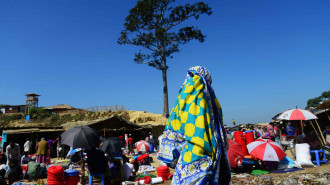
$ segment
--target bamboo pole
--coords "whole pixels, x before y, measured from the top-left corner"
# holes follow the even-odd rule
[[[323,140],[324,143],[326,143],[326,142],[321,129],[320,128],[318,123],[316,119],[315,118],[316,125],[317,125],[319,130],[321,134],[321,136]]]
[[[319,135],[318,132],[314,126],[311,120],[310,123],[311,124],[319,139],[323,147],[325,144],[324,145],[323,141]],[[322,134],[322,133],[321,132],[321,134]]]

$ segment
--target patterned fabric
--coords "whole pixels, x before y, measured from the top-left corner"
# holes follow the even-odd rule
[[[207,69],[203,67],[198,66],[188,69],[188,74],[180,91],[177,99],[167,123],[165,129],[158,156],[159,159],[166,163],[170,163],[174,160],[178,160],[173,178],[172,184],[217,184],[221,179],[221,184],[228,184],[230,180],[230,167],[226,152],[228,146],[225,131],[222,122],[222,114],[221,107],[215,95],[211,86],[211,76]],[[221,172],[221,177],[218,176]]]
[[[271,125],[266,125],[266,132],[264,133],[263,138],[267,139],[271,139],[275,136],[273,126]]]

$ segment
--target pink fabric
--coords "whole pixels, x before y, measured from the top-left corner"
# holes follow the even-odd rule
[[[47,155],[38,155],[37,158],[37,162],[40,163],[46,163],[47,159]]]
[[[51,160],[50,151],[49,149],[47,152],[46,165],[50,165],[51,164]]]

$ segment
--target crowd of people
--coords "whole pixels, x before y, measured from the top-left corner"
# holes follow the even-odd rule
[[[106,179],[110,181],[114,184],[119,184],[124,181],[130,181],[135,179],[135,175],[138,167],[130,162],[128,157],[125,155],[123,150],[121,150],[115,153],[106,153],[100,149],[102,143],[106,138],[100,137],[100,146],[98,147],[93,147],[92,149],[84,150],[84,155],[80,152],[76,152],[71,155],[63,156],[61,151],[63,146],[60,145],[60,138],[53,140],[46,140],[43,138],[35,145],[35,154],[32,154],[32,148],[31,141],[27,139],[23,146],[23,150],[22,151],[20,145],[12,141],[9,141],[5,151],[1,156],[0,164],[0,185],[14,182],[23,179],[35,180],[45,178],[47,177],[47,169],[51,163],[51,158],[50,154],[53,147],[57,145],[57,155],[58,159],[70,158],[70,165],[78,164],[79,168],[81,165],[82,159],[84,159],[87,165],[88,172],[92,174],[105,174]],[[127,140],[128,142],[129,154],[133,154],[142,155],[135,152],[134,139],[130,133]],[[122,149],[125,149],[125,143],[124,136],[117,136],[122,143]],[[151,133],[148,134],[145,140],[149,140],[150,136],[152,137]]]
[[[0,170],[0,185],[5,182],[11,183],[18,180],[25,179],[34,179],[45,178],[47,170],[46,166],[50,164],[50,154],[48,149],[51,148],[50,144],[53,144],[53,141],[46,141],[42,138],[36,145],[36,154],[31,154],[31,141],[27,139],[23,146],[23,151],[21,151],[20,145],[10,140],[6,148],[5,153],[1,154],[1,158],[0,163],[1,163]]]

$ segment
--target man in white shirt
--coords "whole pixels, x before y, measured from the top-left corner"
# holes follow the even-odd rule
[[[29,153],[30,152],[31,144],[31,143],[27,137],[25,144],[24,142],[24,152],[28,152]]]
[[[22,166],[23,164],[27,164],[31,161],[31,157],[29,156],[27,152],[24,152],[24,154],[21,158],[21,162]]]
[[[10,144],[6,147],[7,163],[8,166],[9,162],[15,159],[15,160],[20,161],[20,159],[21,153],[19,144],[15,143],[12,141],[10,141]]]

